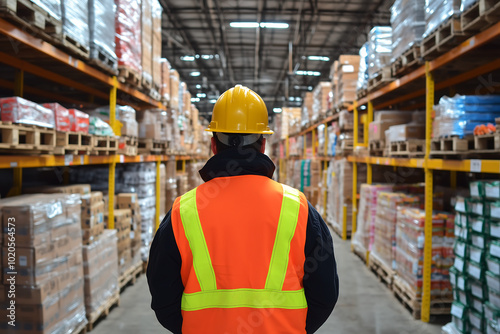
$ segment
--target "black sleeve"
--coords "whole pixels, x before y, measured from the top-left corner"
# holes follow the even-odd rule
[[[319,214],[309,202],[309,214],[306,235],[305,253],[306,259],[304,266],[304,277],[303,282],[308,308],[306,324],[306,330],[308,334],[316,332],[329,317],[337,301],[339,292],[339,284],[333,248],[333,241],[329,230],[325,223]]]
[[[155,236],[150,249],[149,261],[147,269],[147,278],[150,292],[152,296],[152,301],[151,306],[155,313],[158,320],[163,327],[174,333],[181,333],[182,328],[181,299],[184,288],[181,277],[181,257],[174,237],[171,220],[171,212],[169,211],[162,222]]]

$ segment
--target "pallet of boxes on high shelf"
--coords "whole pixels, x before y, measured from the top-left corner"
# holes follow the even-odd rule
[[[452,98],[445,96],[441,98],[438,105],[434,106],[435,115],[433,129],[433,138],[431,142],[431,156],[435,157],[448,158],[452,157],[463,158],[467,157],[492,158],[498,156],[500,149],[500,138],[498,128],[495,124],[496,118],[500,117],[500,95],[481,96],[474,96],[476,95],[464,96],[456,95]]]
[[[500,184],[498,180],[482,180],[470,182],[470,197],[457,197],[455,207],[456,214],[455,225],[455,232],[457,239],[454,249],[455,255],[455,261],[453,267],[450,271],[450,279],[454,289],[454,300],[451,311],[453,325],[448,325],[456,328],[461,333],[469,332],[474,333],[499,333],[500,297],[500,200]]]
[[[332,89],[331,82],[319,82],[317,86],[314,88],[313,92],[312,116],[311,120],[313,124],[324,119],[326,116],[328,111],[332,109],[330,101],[330,94]]]
[[[157,0],[141,1],[141,20],[140,18],[141,28],[140,32],[141,38],[141,64],[142,68],[141,85],[142,89],[150,96],[155,99],[160,100],[161,72],[161,65],[160,61],[161,57],[161,44],[162,40],[161,33],[161,26],[162,8]]]
[[[336,67],[333,72],[334,82],[337,76],[337,84],[333,83],[332,88],[333,99],[332,102],[333,106],[338,110],[344,110],[356,100],[357,100],[356,88],[357,84],[360,60],[360,56],[356,55],[341,55],[337,62],[333,62]]]
[[[114,0],[88,0],[89,16],[89,36],[90,58],[90,63],[112,75],[118,75],[118,66],[117,57],[115,51],[115,5]]]
[[[368,81],[368,65],[369,67],[368,51],[369,45],[367,41],[360,49],[359,53],[360,59],[358,74],[358,80],[356,86],[356,91],[357,99],[361,99],[367,95]]]
[[[0,201],[1,212],[3,217],[2,230],[4,244],[2,265],[3,283],[0,287],[0,301],[4,304],[12,303],[13,299],[9,291],[15,290],[15,327],[39,333],[80,333],[86,325],[84,298],[84,274],[82,256],[81,221],[81,202],[79,194],[33,194],[13,197]],[[8,320],[8,310],[5,306],[2,310],[2,316]],[[2,327],[8,329],[7,320],[5,320]],[[11,245],[15,243],[15,255]]]
[[[168,148],[167,146],[169,133],[167,131],[168,115],[166,111],[159,109],[147,109],[149,110],[137,111],[137,118],[139,125],[139,131],[138,154],[162,154],[166,152]]]
[[[370,32],[368,38],[368,86],[367,91],[371,92],[379,88],[384,86],[393,81],[391,69],[392,39],[392,28],[389,26],[375,26]]]
[[[374,121],[369,124],[369,152],[371,156],[389,156],[389,150],[391,143],[389,140],[391,138],[386,138],[386,134],[392,133],[387,131],[393,126],[397,126],[403,124],[407,124],[412,123],[413,117],[411,112],[391,111],[377,111],[374,115]],[[396,147],[397,149],[397,142],[395,142]],[[398,139],[397,135],[395,139]]]

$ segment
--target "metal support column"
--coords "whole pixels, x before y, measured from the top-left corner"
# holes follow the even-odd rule
[[[429,322],[430,318],[431,286],[432,247],[432,232],[433,224],[432,220],[433,202],[433,172],[429,167],[429,156],[431,145],[432,123],[432,117],[434,102],[434,79],[430,69],[429,62],[426,62],[426,143],[425,166],[425,232],[424,251],[422,300],[421,311],[421,318],[423,322]]]
[[[18,69],[15,74],[14,89],[14,95],[19,97],[23,97],[24,87],[24,72],[22,69]]]
[[[324,181],[323,185],[324,189],[324,195],[323,193],[324,202],[323,204],[324,208],[323,219],[326,220],[327,218],[327,201],[328,191],[327,186],[328,180],[328,176],[326,172],[324,172],[328,170],[328,161],[326,160],[325,159],[323,169]],[[324,157],[326,158],[328,155],[328,125],[329,124],[325,123],[324,134]]]
[[[161,191],[161,171],[160,173],[161,167],[160,169],[161,163],[161,157],[160,155],[157,159],[156,164],[156,191],[155,196],[156,196],[155,227],[155,233],[158,229],[160,224],[160,209],[161,199],[160,195]]]
[[[370,101],[368,101],[367,110],[367,124],[365,124],[365,143],[367,147],[368,151],[369,149],[369,134],[368,136],[369,130],[368,130],[370,122],[373,122],[374,118],[374,112],[373,103]],[[367,163],[367,184],[372,184],[373,180],[372,175],[373,177],[373,168],[372,170],[373,165],[371,163]]]
[[[316,157],[315,156],[316,148],[316,129],[313,129],[312,132],[312,158]]]
[[[116,119],[116,110],[117,96],[117,92],[118,82],[116,76],[113,76],[112,80],[113,84],[110,90],[110,108],[109,121],[110,126],[115,134],[116,135],[118,135],[120,129],[118,129],[118,123]]]
[[[22,194],[22,168],[20,167],[16,167],[14,168],[13,169],[13,185],[9,192],[8,191],[7,197],[9,197],[18,196]]]
[[[115,183],[115,178],[116,162],[112,162],[109,166],[108,181],[108,229],[113,229],[115,228],[114,219],[114,211]]]
[[[456,189],[457,187],[457,172],[455,171],[450,171],[450,185],[452,189]]]
[[[357,225],[357,163],[353,161],[352,172],[353,170],[352,183],[352,223],[351,236],[353,236],[356,231]],[[354,122],[354,142],[353,144],[355,149],[358,145],[358,115],[359,117],[357,102],[354,102],[353,118]]]

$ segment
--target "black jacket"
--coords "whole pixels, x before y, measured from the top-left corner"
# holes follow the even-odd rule
[[[303,281],[308,307],[306,326],[307,333],[314,333],[327,319],[331,313],[338,299],[339,285],[331,235],[325,223],[317,211],[309,204],[309,208],[306,235],[305,251],[306,260],[304,266],[305,275]],[[164,327],[174,333],[181,333],[182,324],[181,307],[181,298],[184,288],[181,278],[181,258],[173,232],[169,211],[160,226],[151,245],[147,277],[152,299],[151,307],[155,312],[158,320]],[[266,155],[249,151],[242,151],[229,150],[220,153],[211,158],[199,173],[205,182],[217,177],[222,177],[244,175],[261,175],[271,178],[275,168],[274,164]]]

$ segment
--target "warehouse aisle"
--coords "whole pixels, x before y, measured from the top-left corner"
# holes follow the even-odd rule
[[[425,324],[419,321],[415,321],[405,309],[397,302],[389,291],[363,266],[358,258],[350,252],[350,243],[341,240],[333,232],[334,242],[341,287],[340,297],[337,305],[331,317],[317,333],[324,334],[439,334],[441,325]],[[149,333],[167,333],[158,323],[150,307],[150,296],[145,276],[141,276],[135,286],[128,287],[121,296],[121,304],[119,308],[115,308],[106,319],[100,322],[92,332],[94,334],[106,334],[117,333],[126,334]]]

